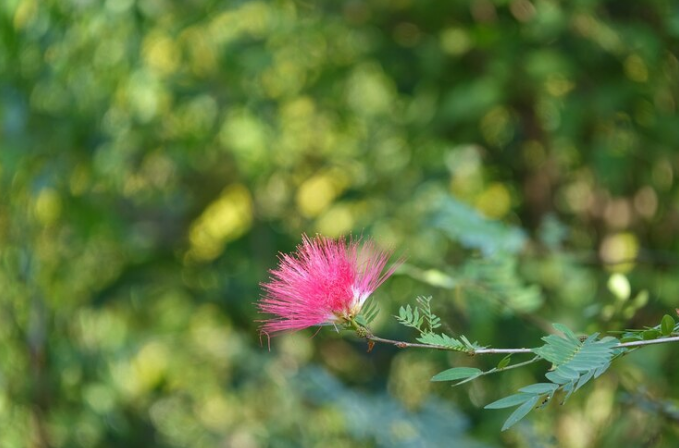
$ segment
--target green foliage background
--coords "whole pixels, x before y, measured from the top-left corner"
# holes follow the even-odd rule
[[[405,339],[415,337],[389,316],[419,295],[430,295],[446,330],[497,347],[537,346],[553,320],[588,333],[652,325],[678,305],[679,145],[679,7],[669,0],[639,2],[530,0],[415,1],[3,0],[0,4],[0,440],[2,447],[235,447],[464,446],[560,447],[677,446],[678,355],[672,346],[648,348],[625,358],[574,396],[565,407],[549,406],[504,434],[499,431],[506,414],[481,407],[543,377],[544,369],[517,370],[455,389],[428,379],[448,366],[492,367],[499,359],[407,351],[379,345],[369,354],[364,344],[325,329],[313,338],[313,330],[261,342],[258,336],[254,304],[279,251],[292,251],[303,233],[363,234],[408,257],[408,264],[375,294],[382,312],[373,326],[377,334]]]

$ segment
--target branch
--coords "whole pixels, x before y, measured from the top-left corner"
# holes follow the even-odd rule
[[[660,344],[664,343],[675,342],[679,342],[679,336],[673,336],[669,337],[663,337],[655,339],[638,341],[634,341],[623,343],[618,344],[615,348],[621,348],[638,347],[648,345]]]
[[[361,337],[371,341],[393,345],[399,348],[424,348],[438,350],[459,351],[449,347],[418,343],[413,343],[383,338],[382,337],[374,336],[371,332]],[[483,349],[478,349],[468,352],[469,355],[484,354],[510,354],[533,353],[532,349],[524,348],[481,348]]]
[[[383,343],[395,346],[399,348],[424,348],[438,350],[447,350],[449,351],[453,349],[448,347],[440,346],[418,343],[411,343],[403,341],[394,340],[383,338],[376,336],[369,332],[369,333],[363,336],[357,331],[358,334],[369,341]]]
[[[510,348],[484,348],[482,349],[478,349],[471,353],[471,355],[480,354],[512,354],[529,353],[533,353],[533,350],[528,348],[518,348],[514,349]]]
[[[482,376],[505,371],[521,367],[532,364],[543,359],[539,356],[535,356],[535,357],[527,361],[519,363],[506,366],[507,367],[497,368],[497,367],[474,376],[463,380],[453,385],[458,386],[476,379]]]
[[[369,341],[393,345],[399,348],[422,348],[435,350],[458,351],[450,347],[418,343],[414,343],[384,338],[373,335],[371,329],[361,326],[352,320],[352,325],[356,331],[357,335]],[[492,354],[520,354],[533,353],[533,349],[527,348],[482,348],[466,352],[471,356],[475,355]],[[614,348],[631,348],[664,343],[679,342],[679,336],[672,336],[668,337],[663,337],[655,339],[622,343],[617,344]]]

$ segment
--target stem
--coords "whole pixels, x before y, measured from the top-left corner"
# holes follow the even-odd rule
[[[368,333],[364,338],[374,342],[379,342],[393,345],[399,348],[424,348],[437,350],[460,351],[449,347],[426,344],[418,343],[411,343],[403,341],[394,340],[378,337],[371,334],[373,333]],[[469,355],[484,354],[512,354],[533,353],[532,349],[526,348],[483,348],[468,352]]]
[[[370,341],[393,345],[399,348],[423,348],[435,350],[456,351],[461,351],[449,347],[418,343],[413,343],[379,337],[374,335],[369,328],[361,326],[353,320],[350,320],[351,325],[356,331],[359,336]],[[467,351],[468,355],[487,354],[518,354],[533,353],[533,349],[527,348],[482,348],[471,351]],[[679,342],[679,336],[672,336],[668,337],[663,337],[655,339],[622,343],[617,344],[614,348],[626,348],[674,342]]]
[[[366,339],[375,342],[379,342],[387,344],[393,345],[399,348],[424,348],[436,350],[445,350],[452,351],[453,349],[449,347],[432,345],[419,343],[411,343],[407,342],[388,339],[375,336],[370,333],[364,337]]]
[[[468,378],[453,385],[458,386],[465,383],[476,379],[482,376],[485,376],[491,374],[505,371],[525,366],[536,362],[542,359],[540,356],[535,356],[535,357],[527,361],[511,365],[501,368],[494,368],[490,370],[486,371],[474,376]]]
[[[512,354],[529,353],[533,353],[533,350],[528,348],[518,348],[514,349],[510,348],[501,348],[497,349],[493,348],[485,348],[483,349],[479,349],[475,350],[472,354]]]
[[[673,336],[671,337],[664,337],[655,339],[638,341],[634,341],[623,343],[618,344],[615,348],[620,348],[637,347],[641,346],[658,344],[672,342],[679,342],[679,336]]]

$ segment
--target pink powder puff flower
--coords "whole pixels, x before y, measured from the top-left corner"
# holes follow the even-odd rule
[[[357,316],[366,300],[395,270],[403,261],[398,261],[382,274],[391,253],[377,248],[372,240],[367,240],[362,245],[360,241],[351,240],[347,243],[345,239],[334,240],[320,236],[313,238],[303,235],[303,242],[292,255],[286,254],[281,255],[279,267],[270,271],[271,277],[269,282],[261,284],[266,293],[257,305],[261,312],[271,314],[272,318],[262,321],[261,332],[265,334],[284,331],[297,331],[308,327],[347,322]]]

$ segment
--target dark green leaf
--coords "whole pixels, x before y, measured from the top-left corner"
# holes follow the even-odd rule
[[[439,373],[430,379],[433,381],[453,381],[467,378],[477,376],[482,373],[483,373],[480,369],[467,367],[460,367],[456,368],[452,368]]]
[[[661,321],[661,332],[663,336],[668,336],[672,333],[674,329],[675,323],[674,319],[669,315],[665,314]]]
[[[506,367],[510,363],[511,359],[511,354],[505,357],[498,363],[497,368],[498,369],[502,369]]]
[[[660,332],[654,329],[650,329],[643,332],[642,335],[643,340],[649,340],[656,339],[660,336]]]

